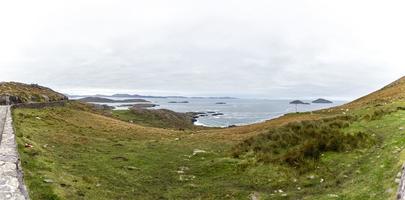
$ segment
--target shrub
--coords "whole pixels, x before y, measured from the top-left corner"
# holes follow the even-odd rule
[[[294,166],[300,166],[307,161],[314,161],[318,160],[323,152],[333,151],[336,152],[346,151],[373,143],[373,140],[366,134],[362,132],[352,133],[346,133],[342,130],[350,126],[352,117],[340,117],[336,117],[313,121],[294,122],[281,127],[268,130],[267,132],[250,138],[235,146],[232,151],[232,156],[239,158],[249,155],[253,155],[258,161],[266,163],[277,163],[286,164]]]

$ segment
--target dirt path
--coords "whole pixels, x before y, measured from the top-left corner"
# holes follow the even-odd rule
[[[18,155],[14,132],[12,125],[12,122],[10,106],[0,106],[0,199],[3,200],[24,200],[29,199],[26,188],[23,182],[21,168]]]

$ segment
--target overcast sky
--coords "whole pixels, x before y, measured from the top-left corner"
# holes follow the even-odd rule
[[[0,80],[42,84],[63,92],[72,94],[125,92],[158,95],[226,95],[243,97],[288,98],[322,97],[352,99],[377,89],[405,74],[405,11],[405,1],[370,1],[341,0],[337,1],[272,0],[169,0],[110,0],[22,1],[14,0],[0,2]]]

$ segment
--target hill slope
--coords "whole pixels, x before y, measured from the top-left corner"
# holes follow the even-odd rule
[[[347,106],[352,107],[359,107],[367,105],[376,104],[391,103],[397,101],[401,101],[405,99],[405,76],[384,87],[379,90],[355,100],[347,105]]]
[[[28,84],[13,82],[0,82],[0,105],[9,104],[25,103],[36,102],[49,102],[54,101],[67,100],[67,97],[64,95],[54,91],[52,89],[34,84]]]

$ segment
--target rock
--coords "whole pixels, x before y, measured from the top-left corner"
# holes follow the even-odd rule
[[[249,197],[250,200],[260,200],[260,195],[256,192],[254,192],[250,194]]]
[[[31,144],[27,143],[26,142],[24,146],[27,148],[32,148],[34,146]]]
[[[208,153],[204,150],[196,149],[195,149],[193,151],[193,156],[200,154]]]
[[[340,197],[336,194],[328,194],[329,197],[337,198]]]
[[[48,183],[52,183],[55,182],[51,179],[44,179],[43,182]]]
[[[50,98],[46,95],[41,95],[43,99],[45,102],[49,102],[50,100]]]
[[[193,175],[180,175],[179,178],[180,181],[189,181],[195,179],[195,176]]]
[[[126,166],[125,168],[129,170],[138,170],[139,168],[132,166]]]

